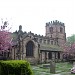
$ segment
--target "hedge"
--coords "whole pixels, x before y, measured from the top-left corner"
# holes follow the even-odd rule
[[[1,74],[0,75],[33,75],[33,73],[30,67],[30,66],[29,62],[28,62],[24,60],[10,60],[6,61],[0,61],[0,72]]]

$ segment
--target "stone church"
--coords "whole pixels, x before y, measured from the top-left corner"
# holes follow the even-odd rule
[[[45,36],[42,35],[38,35],[31,32],[31,31],[27,33],[28,32],[24,32],[22,31],[22,27],[20,24],[19,29],[19,30],[12,33],[13,41],[14,42],[13,47],[10,53],[11,53],[10,56],[13,60],[26,60],[30,62],[31,63],[46,63],[50,61],[52,59],[53,59],[57,61],[62,60],[62,49],[63,51],[62,47],[66,41],[66,38],[65,27],[64,23],[60,22],[56,20],[54,21],[53,21],[46,23],[45,30],[46,28],[46,32]]]

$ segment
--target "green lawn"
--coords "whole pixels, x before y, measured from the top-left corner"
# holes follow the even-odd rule
[[[67,63],[56,63],[56,74],[51,74],[50,72],[50,68],[41,68],[39,67],[43,65],[32,66],[32,68],[34,75],[75,75],[75,74],[71,74],[70,72],[70,68],[71,69],[73,65],[69,63],[65,62]]]

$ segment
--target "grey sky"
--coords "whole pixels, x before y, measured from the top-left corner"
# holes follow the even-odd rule
[[[30,31],[37,34],[44,35],[45,35],[45,23],[53,20],[58,20],[65,23],[66,30],[67,36],[69,36],[75,33],[75,9],[75,0],[0,0],[0,18],[5,18],[3,19],[7,18],[8,19],[10,24],[12,25],[12,30],[10,31],[13,31],[18,30],[18,26],[21,25],[22,25],[23,29],[23,31],[27,31],[28,32]]]

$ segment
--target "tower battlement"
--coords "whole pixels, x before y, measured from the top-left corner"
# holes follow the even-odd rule
[[[62,46],[65,42],[66,40],[65,25],[65,24],[57,20],[53,20],[53,21],[46,23],[46,35],[47,37],[51,37],[57,39],[58,45]]]
[[[63,25],[64,27],[64,23],[61,22],[57,20],[54,21],[54,20],[45,24],[47,25],[45,26],[54,25]]]

